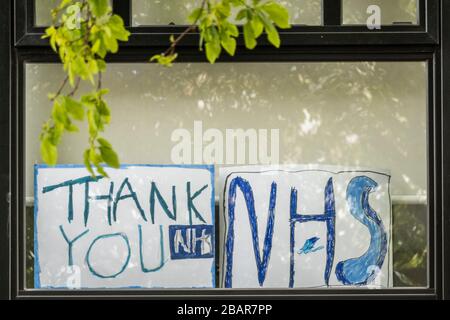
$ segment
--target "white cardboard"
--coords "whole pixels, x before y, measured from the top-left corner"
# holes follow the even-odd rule
[[[203,226],[208,225],[214,233],[214,169],[210,166],[161,166],[131,165],[117,170],[105,168],[110,177],[89,183],[89,197],[109,194],[111,182],[114,183],[113,198],[118,199],[117,192],[124,179],[128,178],[147,220],[143,219],[137,206],[132,198],[120,200],[117,205],[117,221],[108,224],[108,200],[89,200],[89,218],[86,226],[84,221],[85,203],[85,184],[73,185],[73,221],[68,220],[69,187],[61,187],[44,193],[43,188],[90,175],[85,168],[78,166],[61,166],[53,168],[42,166],[35,167],[35,288],[111,288],[206,287],[215,287],[214,254],[214,234],[210,235],[201,251],[210,253],[208,258],[172,259],[168,228],[173,225],[189,226],[190,222],[187,201],[187,183],[191,182],[191,197],[204,186],[207,187],[192,201],[205,222],[192,215],[192,224]],[[169,209],[172,210],[172,185],[176,188],[177,217],[175,222],[164,212],[158,200],[155,201],[155,222],[152,223],[150,212],[150,196],[151,182],[155,182]],[[64,230],[69,241],[86,231],[73,245],[73,265],[69,267],[68,242],[64,239],[60,227]],[[164,258],[161,260],[161,231],[163,235]],[[87,260],[87,254],[91,246],[89,262],[94,271],[90,270]],[[130,194],[129,188],[125,186],[121,195]],[[129,251],[124,237],[116,234],[126,235],[129,245]],[[98,236],[115,234],[95,240]]]
[[[290,287],[304,288],[329,287],[339,286],[384,288],[392,286],[391,219],[391,206],[389,186],[390,176],[387,171],[362,168],[344,168],[328,166],[295,166],[243,167],[227,168],[220,171],[220,182],[224,189],[221,198],[221,217],[223,226],[221,236],[221,281],[223,287],[244,288],[285,288]],[[382,264],[377,270],[373,264],[366,272],[372,275],[367,283],[345,284],[338,280],[336,274],[336,267],[339,262],[362,256],[368,250],[371,238],[370,230],[352,215],[346,198],[348,185],[352,179],[361,176],[371,179],[379,186],[369,192],[369,205],[375,211],[382,222],[386,236],[387,251]],[[275,181],[277,186],[272,245],[265,277],[262,285],[258,279],[258,270],[256,261],[248,209],[243,193],[238,187],[236,192],[234,222],[234,238],[230,228],[230,184],[237,176],[248,182],[252,189],[257,220],[260,259],[263,260],[263,251],[269,212],[269,202],[272,185]],[[294,267],[293,283],[291,283],[291,246],[290,201],[292,188],[297,189],[297,213],[303,215],[324,215],[325,187],[331,178],[334,191],[335,217],[335,232],[334,255],[328,285],[325,279],[325,272],[327,257],[327,223],[315,221],[295,224],[294,233],[295,242],[293,259]],[[306,241],[314,237],[319,238],[314,247],[317,251],[306,253],[299,253]],[[227,249],[227,242],[233,237],[233,249]],[[232,263],[227,263],[227,253],[232,256]],[[231,269],[229,281],[227,286],[227,269]]]

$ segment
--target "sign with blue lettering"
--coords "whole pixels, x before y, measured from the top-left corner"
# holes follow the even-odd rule
[[[199,225],[191,226],[181,225],[183,226],[173,225],[169,227],[170,249],[171,255],[171,259],[175,260],[180,259],[189,259],[212,258],[214,252],[213,247],[215,246],[214,237],[214,230],[212,225]]]
[[[70,165],[51,167],[37,165],[35,169],[35,288],[154,288],[171,287],[176,288],[215,287],[214,168],[210,166],[148,165],[131,165],[116,169],[105,168],[110,178],[91,177],[83,166]]]
[[[390,177],[388,173],[380,171],[354,169],[342,169],[334,167],[300,167],[230,168],[222,170],[220,175],[225,177],[222,214],[224,218],[225,230],[222,257],[222,285],[227,288],[255,288],[259,287],[288,288],[302,288],[348,286],[367,286],[375,288],[385,288],[392,285],[392,263],[390,246],[391,236],[391,222]]]

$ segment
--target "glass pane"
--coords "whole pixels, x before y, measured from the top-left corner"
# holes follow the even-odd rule
[[[366,24],[369,18],[376,12],[380,12],[381,24],[383,25],[400,24],[404,23],[409,24],[418,24],[418,0],[343,0],[343,24]],[[375,9],[379,11],[373,11],[372,6],[377,6]]]
[[[56,7],[60,2],[60,0],[34,0],[35,2],[35,25],[38,26],[46,26],[51,25],[52,21],[51,13],[51,9]]]
[[[51,10],[56,7],[57,7],[61,0],[34,0],[35,2],[35,26],[41,27],[46,26],[48,26],[52,24]]]
[[[173,68],[162,68],[153,64],[109,64],[103,83],[111,90],[107,97],[114,117],[104,136],[112,141],[124,164],[178,164],[180,160],[174,156],[174,148],[181,146],[177,137],[181,130],[192,138],[187,164],[209,164],[211,160],[205,156],[209,140],[203,135],[214,133],[226,140],[228,131],[242,129],[259,134],[264,131],[278,134],[278,140],[269,134],[270,147],[262,142],[245,145],[243,161],[238,159],[239,151],[227,161],[230,150],[223,146],[222,157],[215,154],[217,206],[223,190],[219,169],[229,166],[288,165],[338,166],[348,168],[380,168],[390,174],[389,194],[392,201],[392,219],[385,227],[391,230],[389,252],[385,261],[391,265],[388,287],[427,287],[428,234],[427,189],[427,62],[369,62],[284,63],[221,63],[213,65],[198,63],[176,63]],[[41,163],[39,152],[39,132],[51,109],[46,93],[56,91],[63,77],[61,65],[53,64],[26,64],[26,193],[28,206],[27,215],[27,286],[33,288],[34,266],[34,224],[33,205],[35,179],[33,165]],[[67,134],[61,144],[59,162],[63,164],[82,164],[82,154],[87,142],[86,126],[80,126],[80,134]],[[268,161],[261,156],[253,162],[252,157],[255,145],[261,155],[261,148],[266,147]],[[288,277],[289,270],[269,271],[270,277]],[[283,259],[289,261],[289,256],[272,253],[270,263]],[[221,234],[217,239],[220,243],[222,261],[225,235]],[[336,207],[340,198],[339,184],[335,184]],[[346,246],[342,242],[336,242],[336,254]],[[151,276],[143,273],[141,282],[146,283]],[[225,231],[224,220],[219,219],[220,229]],[[223,286],[223,272],[216,286]],[[144,211],[148,212],[148,202],[143,200]],[[316,206],[323,211],[323,199]],[[251,254],[251,268],[255,268],[255,261]],[[284,282],[278,287],[287,288],[289,283]],[[264,224],[260,229],[263,239],[265,230]],[[274,240],[280,236],[275,228]],[[325,252],[316,246],[317,254]],[[83,260],[74,252],[74,259]],[[343,236],[336,229],[336,237]],[[335,264],[331,276],[335,278]],[[255,194],[258,205],[260,194]],[[363,227],[358,235],[365,234]],[[50,272],[41,268],[40,272]]]
[[[137,26],[144,25],[167,25],[169,24],[184,25],[188,24],[187,18],[191,10],[202,3],[198,0],[133,0],[132,7],[133,25]],[[291,16],[291,24],[321,25],[322,21],[321,0],[284,0],[279,1],[288,8]]]

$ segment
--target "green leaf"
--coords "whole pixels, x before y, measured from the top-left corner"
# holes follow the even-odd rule
[[[235,20],[237,21],[240,21],[248,17],[248,11],[247,9],[243,9],[241,10],[237,13]]]
[[[267,34],[267,37],[270,43],[274,45],[277,48],[279,48],[281,44],[281,42],[278,31],[274,26],[270,24],[269,26],[266,26],[265,30]]]
[[[120,163],[118,157],[116,153],[112,148],[102,146],[100,147],[99,147],[101,155],[105,163],[111,167],[116,168],[120,168]]]
[[[112,149],[112,146],[106,139],[99,137],[97,140],[99,144],[103,147],[110,148]]]
[[[60,123],[64,124],[67,120],[67,116],[65,106],[65,99],[62,97],[60,97],[54,101],[52,112],[52,117],[55,123]]]
[[[100,164],[95,164],[95,166],[97,170],[101,175],[105,177],[109,177],[105,170],[104,169]]]
[[[239,31],[236,25],[232,24],[229,24],[228,27],[227,32],[228,30],[229,35],[230,35],[234,37],[238,37],[239,35]]]
[[[56,33],[56,30],[54,26],[52,26],[48,27],[45,31],[45,35],[42,36],[42,39],[48,38],[52,36]]]
[[[105,88],[101,89],[97,92],[97,95],[99,98],[109,93],[110,91],[109,89]]]
[[[68,113],[74,118],[81,121],[84,119],[84,115],[85,113],[83,105],[79,102],[69,97],[65,97],[65,106]]]
[[[53,51],[57,52],[56,43],[56,36],[54,35],[53,34],[50,38],[50,44]]]
[[[60,122],[56,122],[52,128],[51,128],[47,131],[48,137],[49,142],[54,145],[57,146],[60,142],[65,128],[65,124]]]
[[[264,30],[264,26],[258,16],[255,16],[254,19],[251,20],[250,23],[252,27],[255,39],[256,38],[257,38],[262,34]]]
[[[101,45],[101,41],[100,39],[96,39],[96,42],[95,40],[93,47],[92,45],[92,49],[91,49],[93,53],[95,53],[99,52]]]
[[[220,42],[215,39],[216,40],[208,42],[205,44],[206,56],[208,60],[211,64],[215,63],[215,62],[220,55],[221,51],[221,49]]]
[[[94,94],[90,93],[91,94],[87,94],[81,97],[81,103],[87,107],[92,108],[94,108],[96,104],[96,98]]]
[[[272,21],[280,28],[286,29],[291,27],[289,23],[289,13],[287,9],[278,3],[272,1],[265,4],[261,7],[269,16]]]
[[[89,71],[91,74],[97,74],[99,71],[98,64],[97,66],[97,61],[94,59],[92,59],[88,61],[88,65]]]
[[[107,49],[108,50],[112,53],[117,53],[118,51],[119,46],[118,45],[118,41],[113,37],[106,34],[103,35],[103,40]]]
[[[99,59],[95,60],[97,61],[97,66],[99,70],[99,72],[102,72],[106,70],[106,64],[104,60]]]
[[[175,54],[165,56],[164,54],[159,55],[155,55],[151,57],[150,62],[152,62],[154,61],[158,63],[163,66],[170,67],[173,65],[173,61],[177,59],[178,54],[175,53]]]
[[[97,105],[97,109],[100,115],[108,117],[110,116],[110,110],[108,106],[107,105],[104,100],[100,100]]]
[[[108,13],[109,9],[109,1],[107,0],[88,0],[89,5],[93,13],[96,17],[101,17]]]
[[[90,146],[92,147],[89,150],[89,159],[92,164],[96,166],[97,165],[99,165],[102,161],[102,159],[100,155],[96,153],[95,147],[94,146]]]
[[[57,149],[55,145],[51,144],[49,140],[45,139],[41,141],[41,147],[40,145],[41,154],[43,161],[47,164],[52,166],[56,165],[58,156]]]
[[[130,33],[124,26],[124,22],[122,18],[118,15],[113,15],[110,19],[107,25],[111,31],[111,35],[117,39],[117,40],[124,41],[128,41],[128,40]]]
[[[248,21],[243,27],[245,44],[248,49],[253,49],[256,47],[257,43],[251,24]]]
[[[75,132],[79,132],[79,128],[70,122],[67,122],[65,126],[65,130],[69,131],[67,132],[71,132],[73,133]]]
[[[62,0],[57,8],[58,10],[62,10],[63,9],[70,4],[72,4],[73,0]]]
[[[86,149],[83,155],[84,163],[86,168],[89,172],[91,175],[91,176],[95,177],[95,174],[92,168],[90,161],[90,149]]]
[[[87,114],[88,116],[89,134],[94,137],[98,134],[98,128],[96,118],[96,112],[92,109],[90,110],[89,110]]]
[[[196,8],[198,9],[193,10],[189,16],[188,17],[188,22],[192,24],[194,24],[196,21],[202,17],[204,10],[203,8]]]
[[[77,57],[77,58],[72,61],[72,69],[75,75],[79,75],[84,80],[88,78],[91,73],[90,74],[89,68],[84,58],[80,56]]]
[[[236,41],[235,39],[231,37],[226,37],[228,38],[222,39],[221,43],[223,47],[227,52],[230,56],[234,56],[234,55],[236,51]]]

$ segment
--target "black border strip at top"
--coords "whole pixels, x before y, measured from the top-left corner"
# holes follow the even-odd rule
[[[283,46],[298,46],[347,45],[408,45],[421,44],[434,45],[438,44],[438,17],[439,0],[419,0],[419,25],[394,25],[382,26],[380,30],[368,30],[366,26],[340,25],[341,19],[341,0],[323,0],[323,12],[324,26],[311,26],[295,25],[289,30],[279,30]],[[131,37],[127,43],[122,44],[122,47],[159,47],[164,47],[168,45],[170,35],[177,35],[184,31],[187,26],[143,26],[135,27],[131,26],[132,16],[132,5],[131,0],[112,0],[116,12],[122,16],[131,33]],[[15,0],[17,14],[15,21],[16,26],[15,43],[16,47],[38,47],[47,46],[48,42],[41,38],[45,28],[34,26],[34,18],[35,0]],[[187,47],[198,46],[198,34],[193,33],[188,35],[178,47]],[[261,39],[259,46],[270,46],[267,40]],[[244,44],[241,38],[237,44],[243,48]]]

